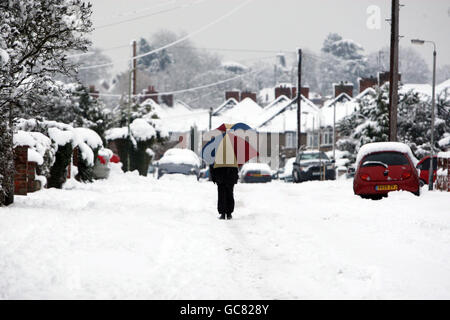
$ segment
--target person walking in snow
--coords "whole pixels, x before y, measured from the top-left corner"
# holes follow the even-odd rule
[[[210,165],[210,176],[212,181],[217,184],[218,192],[218,203],[217,208],[220,215],[219,219],[232,219],[232,214],[234,210],[234,205],[235,205],[233,192],[234,186],[238,180],[238,167],[222,167],[214,168],[214,165]]]

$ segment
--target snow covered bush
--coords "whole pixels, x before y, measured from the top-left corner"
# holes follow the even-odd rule
[[[94,131],[87,128],[74,128],[74,135],[75,143],[79,151],[78,156],[77,162],[78,172],[75,177],[78,181],[85,182],[92,182],[94,178],[93,170],[98,154],[99,150],[103,147],[103,142],[99,135]]]
[[[337,126],[341,136],[337,143],[338,149],[347,151],[351,154],[350,159],[354,162],[356,153],[362,145],[372,142],[381,142],[388,141],[389,137],[389,101],[388,97],[389,93],[389,86],[386,84],[380,88],[377,88],[375,94],[369,94],[362,99],[358,101],[360,107],[354,113],[340,121]],[[400,90],[398,108],[398,140],[409,145],[416,156],[421,158],[429,153],[430,149],[431,121],[431,97],[416,90],[413,89],[409,90]],[[434,137],[435,142],[442,138],[446,132],[450,132],[450,100],[448,96],[442,94],[438,97],[436,105],[437,111],[435,124]],[[439,148],[436,142],[435,147]]]
[[[99,150],[103,145],[101,138],[96,132],[87,128],[74,128],[71,126],[60,122],[32,119],[17,119],[15,127],[21,131],[26,131],[30,136],[35,137],[40,140],[33,146],[43,158],[43,164],[38,166],[38,174],[47,177],[49,187],[61,188],[67,177],[67,169],[71,162],[73,148],[79,148],[77,163],[78,167],[76,179],[83,182],[89,182],[93,180],[93,176],[92,169]]]
[[[152,119],[136,118],[130,125],[130,131],[127,127],[112,128],[106,132],[106,139],[108,142],[111,149],[116,150],[123,164],[123,169],[128,172],[128,157],[130,162],[129,167],[131,171],[138,170],[140,175],[146,176],[151,157],[148,151],[156,142],[160,142],[165,139],[166,135],[163,130],[155,129],[156,125],[152,121]],[[129,130],[131,134],[129,136]]]

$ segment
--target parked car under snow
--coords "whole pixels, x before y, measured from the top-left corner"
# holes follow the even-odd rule
[[[188,149],[173,148],[166,151],[161,159],[157,161],[158,167],[158,178],[165,174],[176,174],[193,175],[197,176],[201,166],[201,159],[192,151]]]
[[[261,183],[270,182],[272,179],[272,171],[268,165],[264,163],[245,163],[242,167],[239,173],[239,178],[240,182],[245,183]]]

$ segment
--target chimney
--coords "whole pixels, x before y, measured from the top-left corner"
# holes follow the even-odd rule
[[[173,107],[173,95],[171,94],[167,94],[169,95],[162,95],[161,98],[163,103],[170,107]]]
[[[226,101],[230,99],[230,98],[234,98],[238,103],[240,100],[240,92],[238,91],[226,91],[225,94],[225,99]]]
[[[154,102],[159,103],[158,97],[157,93],[159,93],[155,90],[154,86],[149,86],[145,94],[148,96],[145,96],[145,99],[151,98]]]
[[[91,85],[90,84],[89,89],[90,96],[96,99],[99,97],[99,90],[98,92],[95,88],[95,85]]]
[[[301,96],[302,94],[305,98],[309,99],[309,87],[301,87]],[[292,90],[292,94],[291,98],[293,99],[296,98],[297,94],[297,87],[293,87]]]
[[[250,98],[251,99],[255,102],[257,102],[257,97],[256,93],[251,92],[247,91],[243,91],[245,92],[241,92],[240,101],[242,101],[246,98]]]
[[[339,96],[341,93],[345,93],[351,97],[353,97],[353,84],[348,82],[345,82],[345,84],[342,80],[339,84],[334,84],[335,97]]]
[[[377,85],[377,79],[374,77],[372,76],[368,78],[360,78],[359,81],[359,93],[360,93],[367,89],[367,88],[374,87]]]
[[[380,86],[380,87],[385,83],[390,81],[390,72],[388,71],[384,72],[379,72],[378,75],[378,86]],[[401,75],[399,72],[398,76],[398,80],[400,83],[401,79]]]
[[[275,99],[279,99],[278,98],[283,95],[289,98],[292,98],[292,92],[290,87],[282,85],[279,85],[279,86],[275,88]]]

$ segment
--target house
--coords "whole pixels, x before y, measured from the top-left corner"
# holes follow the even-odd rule
[[[259,134],[259,141],[265,139],[268,146],[275,140],[278,140],[278,147],[274,150],[279,150],[279,156],[283,159],[295,156],[297,145],[297,97],[291,99],[282,94],[273,102],[264,108],[263,112],[259,117],[256,129]],[[301,139],[304,146],[307,142],[307,131],[309,131],[318,117],[319,108],[307,98],[301,94],[302,104],[301,102],[302,114]],[[273,157],[269,152],[268,157]]]

